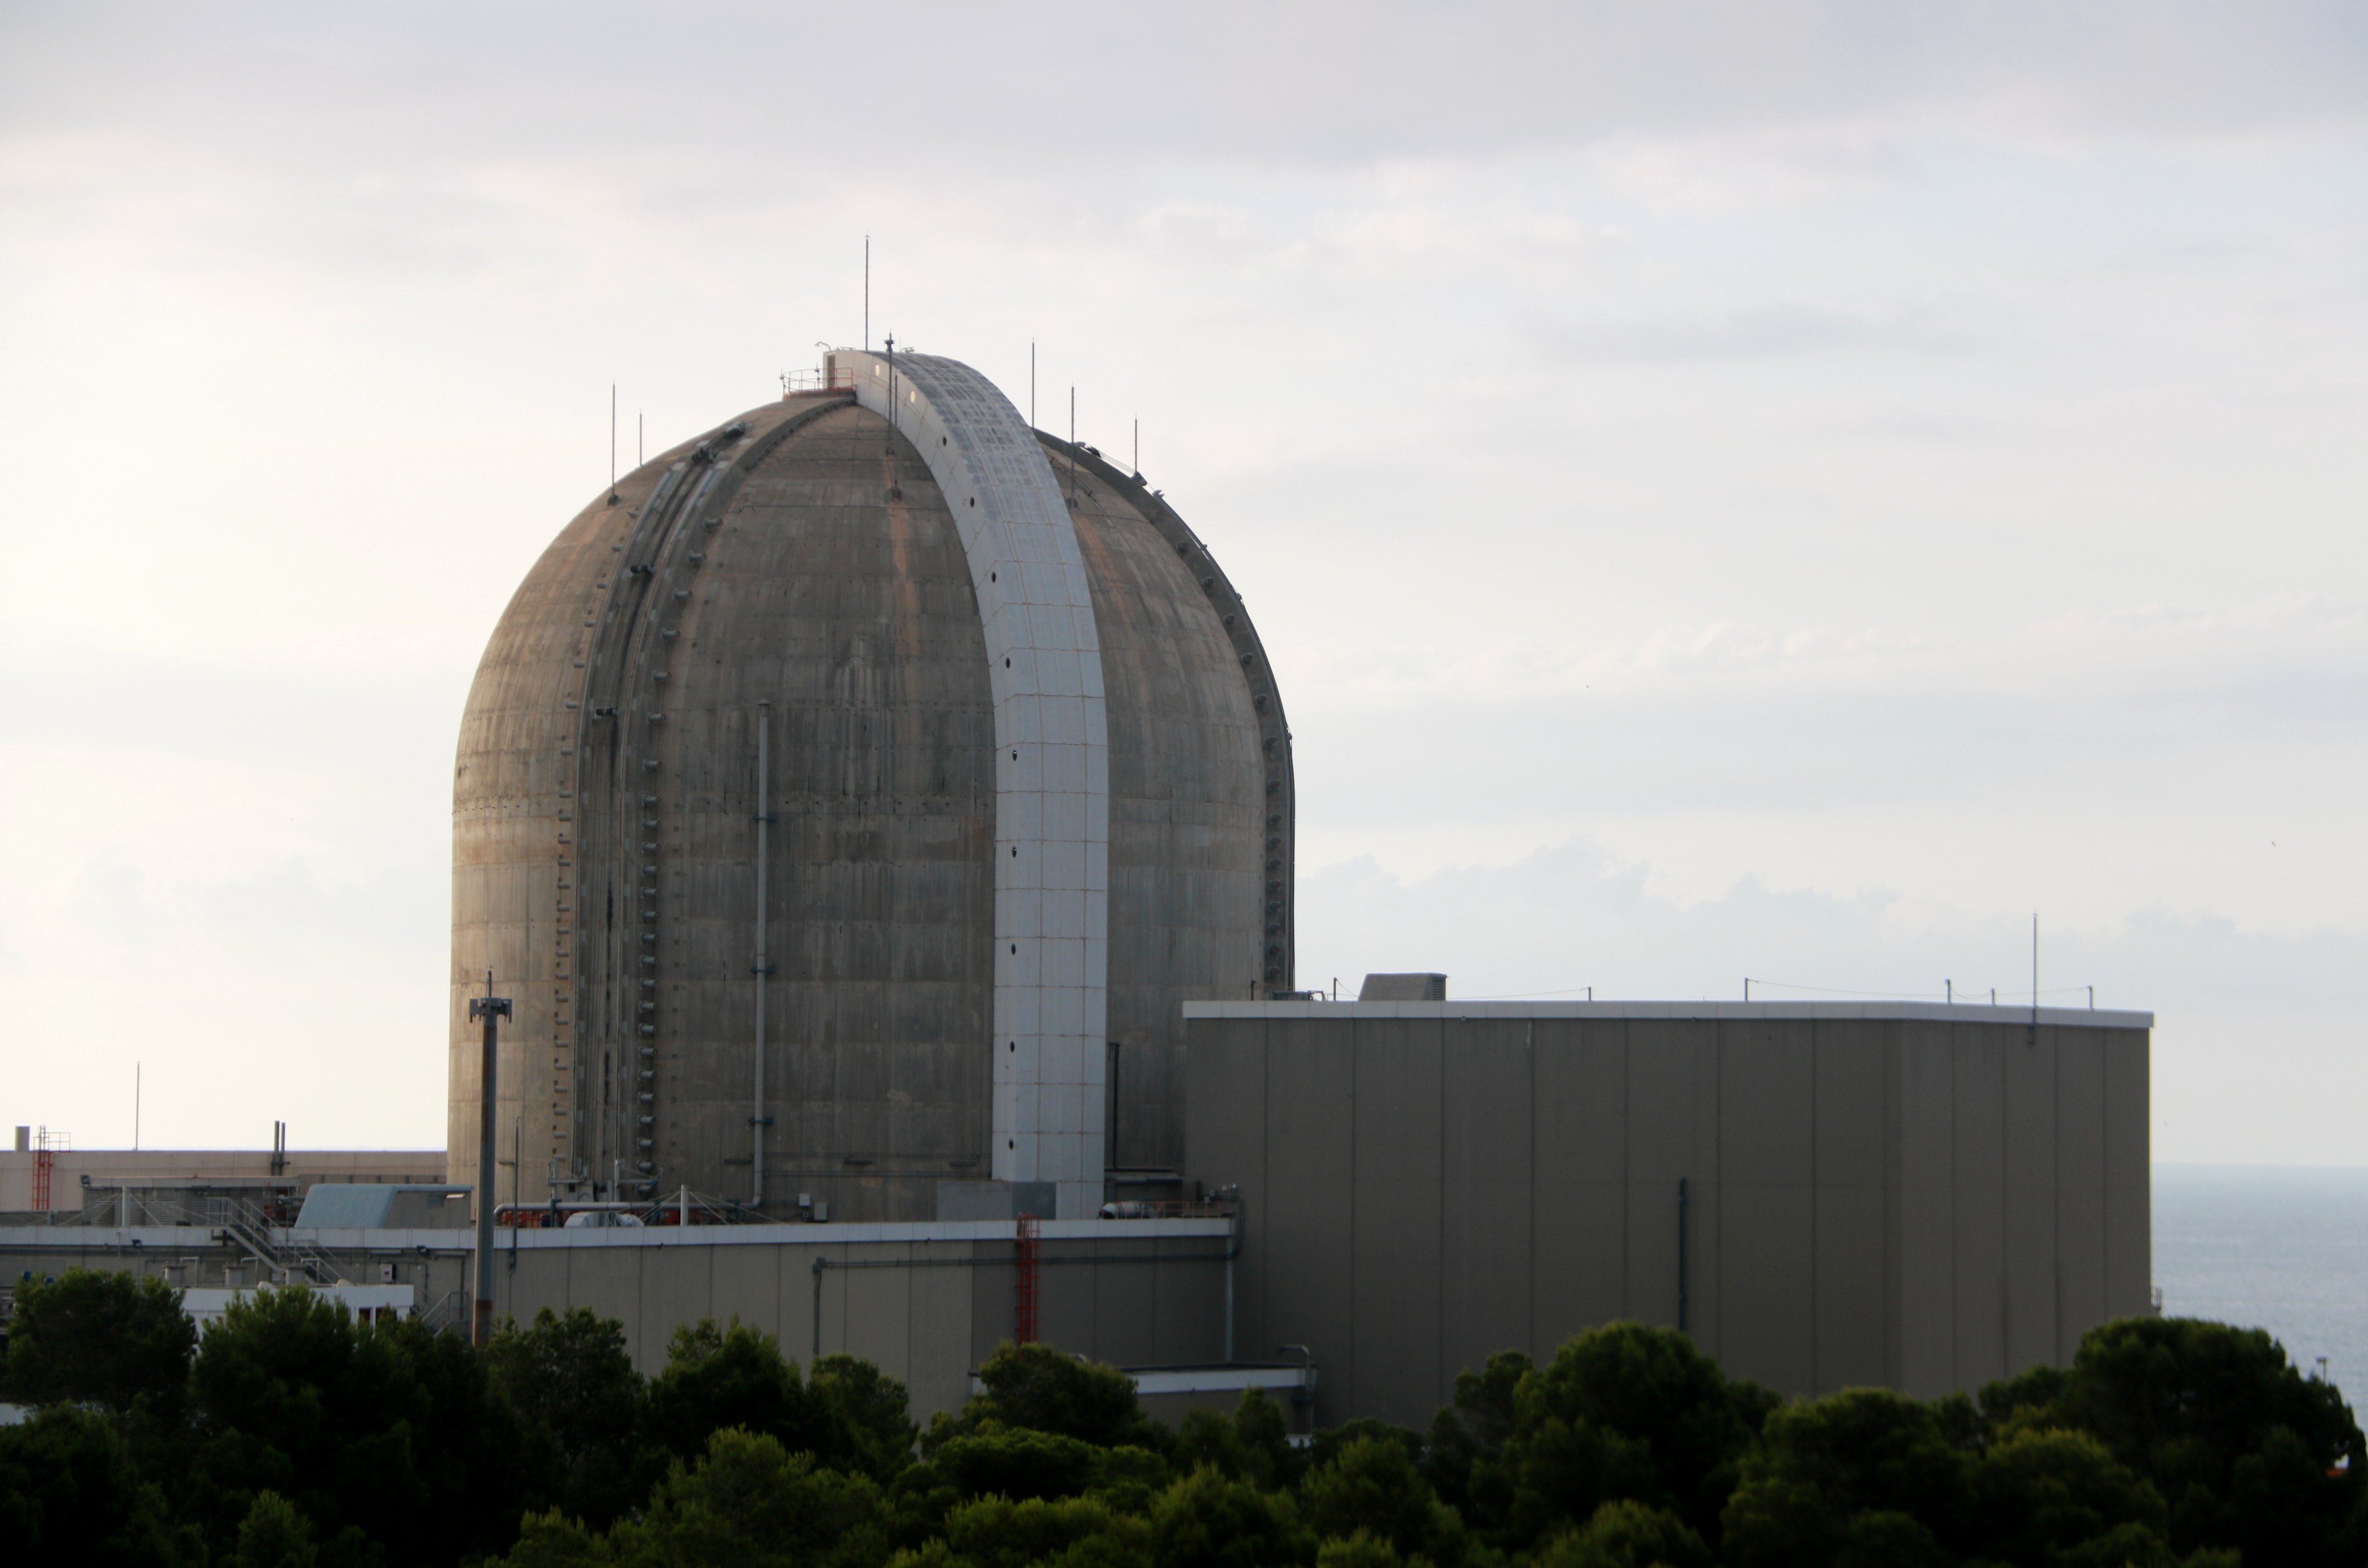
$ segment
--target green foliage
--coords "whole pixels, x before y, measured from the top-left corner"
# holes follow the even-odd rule
[[[15,1561],[157,1565],[199,1561],[195,1542],[173,1528],[166,1498],[157,1485],[142,1481],[130,1447],[113,1421],[70,1405],[55,1405],[18,1426],[0,1427],[0,1538]]]
[[[529,1515],[522,1520],[519,1540],[502,1562],[513,1568],[595,1568],[616,1561],[605,1536],[555,1509]]]
[[[74,1267],[51,1281],[28,1281],[17,1291],[7,1339],[5,1381],[6,1397],[29,1405],[73,1400],[123,1413],[143,1399],[161,1412],[178,1413],[196,1344],[195,1327],[183,1312],[180,1293],[158,1277]]]
[[[319,1555],[309,1521],[278,1493],[267,1489],[258,1494],[238,1529],[234,1559],[236,1568],[313,1568]]]
[[[1508,1350],[1492,1354],[1479,1371],[1465,1369],[1457,1375],[1452,1403],[1438,1411],[1429,1432],[1426,1468],[1440,1499],[1463,1513],[1477,1510],[1489,1517],[1504,1517],[1510,1505],[1499,1460],[1505,1444],[1516,1429],[1518,1387],[1535,1369],[1531,1358],[1523,1352]],[[1484,1462],[1491,1495],[1475,1502],[1471,1487],[1474,1468]]]
[[[810,1453],[791,1454],[774,1437],[729,1428],[713,1432],[694,1463],[672,1462],[641,1518],[621,1520],[604,1535],[556,1510],[529,1517],[506,1562],[514,1568],[880,1568],[891,1555],[886,1499],[870,1477],[820,1469]]]
[[[839,1420],[844,1431],[853,1438],[867,1471],[885,1483],[910,1462],[917,1429],[909,1415],[907,1390],[900,1381],[885,1376],[875,1364],[844,1354],[823,1357],[810,1368],[809,1388]]]
[[[392,1562],[454,1559],[466,1551],[497,1550],[514,1537],[525,1480],[518,1421],[494,1392],[483,1359],[458,1336],[437,1334],[416,1322],[359,1325],[336,1303],[300,1289],[264,1291],[233,1306],[203,1335],[191,1375],[200,1434],[189,1484],[190,1504],[222,1550],[227,1549],[261,1490],[276,1491],[310,1519],[331,1563],[381,1554]]]
[[[1159,1498],[1151,1518],[1155,1568],[1258,1568],[1305,1560],[1307,1540],[1287,1494],[1263,1493],[1247,1483],[1231,1481],[1212,1470],[1202,1469],[1179,1481]]]
[[[1236,1404],[1232,1423],[1246,1463],[1246,1477],[1263,1489],[1295,1485],[1305,1467],[1301,1451],[1290,1442],[1289,1418],[1283,1409],[1261,1388],[1245,1390]]]
[[[1783,1405],[1766,1391],[1726,1377],[1682,1335],[1625,1323],[1574,1336],[1543,1367],[1508,1351],[1463,1374],[1428,1432],[1356,1420],[1294,1446],[1282,1408],[1254,1389],[1229,1413],[1195,1411],[1172,1434],[1145,1416],[1124,1374],[1040,1346],[1004,1346],[981,1371],[982,1392],[916,1440],[902,1383],[853,1357],[824,1358],[803,1377],[769,1339],[735,1323],[682,1328],[657,1379],[635,1373],[619,1324],[581,1310],[506,1325],[484,1353],[414,1323],[368,1327],[304,1290],[268,1291],[233,1308],[195,1347],[171,1291],[123,1275],[76,1275],[26,1292],[6,1375],[44,1406],[29,1423],[0,1430],[0,1537],[13,1552],[105,1563],[279,1568],[397,1568],[498,1559],[528,1568],[2306,1568],[2368,1560],[2368,1454],[2338,1392],[2298,1376],[2268,1335],[2176,1319],[2110,1324],[2088,1335],[2076,1360],[1925,1403],[1871,1389]]]
[[[1179,1423],[1169,1456],[1178,1470],[1186,1473],[1206,1465],[1231,1479],[1248,1481],[1264,1491],[1296,1484],[1306,1467],[1305,1457],[1289,1441],[1289,1419],[1281,1408],[1262,1388],[1245,1389],[1230,1416],[1207,1409],[1189,1410]]]
[[[1548,1365],[1520,1375],[1515,1385],[1510,1431],[1497,1452],[1474,1457],[1467,1484],[1475,1523],[1504,1547],[1525,1548],[1546,1535],[1589,1519],[1605,1502],[1628,1498],[1669,1510],[1706,1539],[1713,1535],[1740,1464],[1772,1404],[1770,1394],[1751,1384],[1729,1380],[1682,1333],[1622,1322],[1588,1331],[1566,1341]]]
[[[775,1437],[789,1452],[808,1452],[831,1464],[860,1459],[864,1447],[831,1403],[806,1386],[796,1366],[785,1358],[774,1340],[734,1320],[724,1328],[709,1320],[677,1328],[670,1340],[668,1364],[648,1388],[648,1427],[656,1444],[686,1460],[703,1452],[712,1433],[730,1426]]]
[[[1151,1529],[1143,1519],[1116,1513],[1099,1501],[1085,1499],[1013,1501],[993,1496],[957,1508],[947,1521],[945,1539],[956,1559],[973,1568],[1024,1568],[1040,1563],[1119,1568],[1122,1564],[1151,1568]]]
[[[1128,1446],[1100,1451],[1100,1471],[1089,1494],[1116,1512],[1147,1517],[1159,1495],[1175,1479],[1175,1471],[1167,1458],[1149,1449]]]
[[[1318,1468],[1336,1460],[1343,1449],[1354,1443],[1369,1439],[1398,1446],[1411,1460],[1419,1462],[1426,1449],[1422,1435],[1410,1428],[1372,1418],[1355,1418],[1338,1426],[1318,1431],[1306,1451],[1309,1469]]]
[[[1961,1536],[1968,1519],[1970,1493],[1964,1458],[1947,1442],[1930,1408],[1888,1391],[1859,1389],[1780,1410],[1765,1423],[1762,1449],[1751,1459],[1724,1516],[1723,1556],[1737,1568],[1793,1568],[1856,1559],[1878,1549],[1907,1563],[1947,1561],[1940,1542]]]
[[[1019,1345],[1006,1341],[978,1370],[983,1392],[968,1403],[966,1418],[1065,1436],[1097,1447],[1137,1446],[1164,1450],[1172,1439],[1166,1429],[1141,1413],[1132,1381],[1113,1368],[1079,1358],[1043,1344]]]
[[[1073,1437],[1035,1430],[1012,1430],[991,1425],[986,1430],[944,1441],[929,1460],[936,1475],[960,1497],[970,1498],[994,1494],[1014,1499],[1055,1498],[1077,1495],[1094,1487],[1101,1477],[1103,1450]]]
[[[1403,1445],[1382,1436],[1355,1439],[1307,1474],[1300,1489],[1302,1518],[1318,1537],[1346,1539],[1361,1529],[1387,1542],[1400,1557],[1424,1556],[1443,1568],[1461,1562],[1464,1545],[1463,1525],[1454,1511],[1440,1504]]]
[[[1536,1557],[1537,1568],[1713,1568],[1713,1556],[1700,1536],[1674,1514],[1627,1499],[1605,1504],[1584,1527],[1554,1539]]]
[[[627,1354],[621,1324],[578,1307],[562,1316],[543,1308],[527,1329],[507,1321],[487,1347],[484,1360],[491,1381],[528,1435],[532,1468],[542,1479],[538,1490],[570,1515],[604,1525],[637,1501],[647,1486],[636,1483],[637,1460],[645,1425],[646,1388]]]
[[[608,1544],[617,1562],[645,1568],[877,1568],[891,1556],[886,1500],[870,1477],[819,1468],[811,1453],[791,1454],[772,1436],[732,1428],[713,1432],[695,1466],[676,1462],[653,1495],[645,1518],[617,1525]]]
[[[2268,1333],[2189,1319],[2146,1317],[2105,1324],[2086,1335],[2048,1416],[2098,1437],[2114,1457],[2151,1482],[2169,1505],[2171,1540],[2181,1552],[2203,1547],[2237,1548],[2248,1562],[2303,1565],[2360,1562],[2368,1546],[2362,1533],[2363,1508],[2368,1506],[2368,1459],[2360,1431],[2336,1387],[2302,1377]]]
[[[2066,1431],[2025,1429],[2011,1432],[1974,1462],[1971,1478],[1972,1517],[1981,1555],[2001,1562],[2039,1567],[2074,1561],[2083,1546],[2102,1553],[2100,1562],[2168,1563],[2171,1557],[2162,1499],[2153,1487],[2119,1462],[2092,1436]]]
[[[1316,1554],[1316,1568],[1397,1568],[1402,1560],[1387,1540],[1378,1538],[1360,1528],[1347,1538],[1338,1538],[1322,1541]]]

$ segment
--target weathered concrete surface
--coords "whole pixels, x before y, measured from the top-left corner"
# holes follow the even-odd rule
[[[1187,1006],[1190,1175],[1211,1187],[1239,1184],[1246,1215],[1236,1328],[1243,1346],[1308,1345],[1322,1370],[1318,1415],[1327,1425],[1363,1415],[1417,1425],[1452,1396],[1454,1374],[1509,1347],[1543,1358],[1575,1331],[1623,1317],[1682,1326],[1728,1369],[1795,1395],[1883,1384],[1925,1398],[2069,1358],[2089,1327],[2150,1310],[2147,1109],[2150,1015],[2007,1008],[1848,1004],[1452,1003],[1197,1003]]]
[[[474,1171],[478,1063],[465,1004],[487,973],[520,1005],[504,1036],[498,1121],[526,1202],[621,1177],[628,1191],[749,1192],[756,994],[756,817],[770,814],[766,1195],[776,1210],[808,1193],[844,1219],[927,1219],[938,1180],[988,1171],[996,761],[990,688],[977,604],[950,509],[914,450],[843,396],[761,407],[642,468],[574,520],[528,576],[490,641],[466,711],[456,765],[450,1170]],[[1080,459],[1076,519],[1103,642],[1111,745],[1110,1039],[1119,1042],[1119,1159],[1129,1165],[1174,1165],[1182,1151],[1178,1001],[1288,983],[1289,746],[1272,682],[1237,599],[1171,511],[1090,459]],[[758,703],[769,704],[772,789],[757,798],[755,727]]]

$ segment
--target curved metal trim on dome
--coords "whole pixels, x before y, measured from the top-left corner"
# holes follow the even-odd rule
[[[888,419],[920,451],[959,528],[984,623],[997,744],[992,1172],[1000,1180],[1056,1182],[1060,1218],[1091,1216],[1102,1200],[1108,942],[1109,744],[1099,637],[1076,529],[1048,460],[1021,415],[985,376],[955,360],[930,356],[875,354],[840,349],[828,356],[828,385],[852,384],[859,403]]]

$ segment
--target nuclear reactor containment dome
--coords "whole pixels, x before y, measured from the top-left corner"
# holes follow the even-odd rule
[[[491,638],[470,694],[456,757],[449,1162],[463,1180],[478,1166],[479,1039],[466,1008],[489,974],[517,1007],[502,1036],[496,1100],[504,1200],[645,1199],[683,1189],[787,1215],[804,1199],[840,1219],[931,1219],[940,1181],[1054,1182],[1062,1218],[1092,1214],[1115,1170],[1142,1197],[1183,1157],[1182,1001],[1268,995],[1292,986],[1293,790],[1289,733],[1271,672],[1242,602],[1194,533],[1141,479],[1037,430],[980,374],[950,358],[837,351],[818,392],[786,395],[644,465],[575,517],[529,573]]]

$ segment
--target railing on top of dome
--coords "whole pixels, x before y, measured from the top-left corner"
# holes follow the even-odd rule
[[[851,368],[783,372],[780,376],[782,397],[785,401],[794,397],[823,395],[854,389],[854,373]]]

